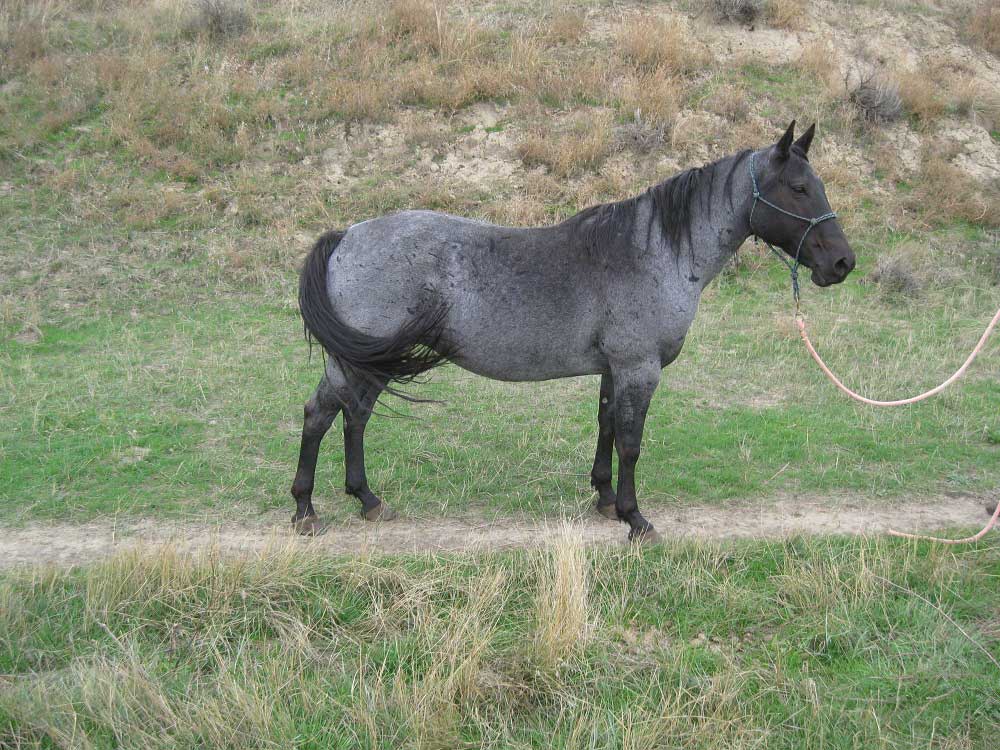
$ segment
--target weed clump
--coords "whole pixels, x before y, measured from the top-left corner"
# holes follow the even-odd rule
[[[710,0],[710,5],[719,19],[740,23],[751,23],[759,17],[764,9],[764,0]]]
[[[875,73],[868,73],[862,77],[854,87],[849,89],[848,99],[853,104],[861,118],[865,123],[872,126],[884,124],[898,120],[903,115],[903,103],[898,84],[890,79]]]
[[[978,5],[967,21],[966,32],[971,39],[993,54],[1000,56],[1000,8],[994,0],[987,0]]]
[[[246,8],[242,3],[235,0],[195,0],[195,14],[188,23],[187,32],[189,36],[203,35],[215,40],[242,35],[250,26],[250,16]]]
[[[660,70],[672,75],[689,73],[707,64],[709,60],[708,54],[692,35],[684,20],[678,17],[659,18],[651,16],[636,16],[625,22],[620,29],[618,41],[622,56],[637,69],[648,72]]]

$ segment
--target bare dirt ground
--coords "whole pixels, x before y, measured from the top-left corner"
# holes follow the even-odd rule
[[[217,550],[225,554],[258,554],[273,546],[293,539],[306,546],[339,555],[363,555],[479,551],[542,546],[562,526],[558,520],[539,521],[467,517],[459,519],[400,519],[383,525],[356,520],[328,527],[322,536],[307,538],[291,535],[285,514],[269,514],[252,523],[171,522],[166,520],[128,521],[103,520],[82,524],[33,525],[22,528],[0,528],[0,569],[35,564],[72,565],[95,561],[121,551],[168,544],[183,551]],[[937,496],[902,502],[874,502],[859,496],[828,499],[801,497],[717,506],[689,507],[654,511],[647,514],[666,541],[686,538],[708,540],[744,538],[780,538],[793,535],[881,534],[890,529],[925,532],[950,527],[981,527],[988,518],[985,507],[996,499],[969,495],[956,497]],[[565,519],[587,544],[618,544],[624,541],[627,528],[591,513],[584,517]]]

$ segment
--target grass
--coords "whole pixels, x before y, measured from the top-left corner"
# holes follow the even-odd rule
[[[307,546],[279,542],[261,558],[224,560],[212,552],[192,558],[172,548],[129,554],[74,571],[42,570],[5,574],[0,580],[0,742],[4,747],[416,747],[688,747],[835,748],[990,748],[1000,726],[998,590],[991,582],[1000,570],[1000,553],[994,543],[959,551],[883,539],[831,539],[713,545],[685,542],[661,549],[584,548],[569,536],[547,549],[468,557],[341,560],[312,553]]]
[[[881,178],[858,168],[876,147],[844,112],[844,92],[814,85],[829,70],[830,48],[810,46],[799,62],[777,64],[709,51],[707,24],[674,8],[633,16],[555,4],[543,13],[491,6],[479,11],[417,0],[389,3],[377,18],[352,3],[332,17],[318,5],[156,3],[145,16],[111,3],[52,2],[5,5],[0,44],[20,52],[2,57],[0,104],[0,282],[0,522],[130,515],[241,514],[286,507],[302,403],[318,376],[318,362],[307,362],[295,313],[295,267],[318,232],[402,208],[423,207],[513,224],[554,222],[590,204],[637,193],[668,173],[776,136],[791,118],[812,112],[821,122],[813,158],[863,262],[846,287],[806,294],[813,330],[823,353],[852,384],[881,397],[922,389],[951,372],[996,304],[995,191],[961,173],[947,147],[927,150],[918,173]],[[714,502],[801,492],[877,495],[995,490],[996,422],[995,352],[989,348],[964,385],[939,401],[908,411],[875,415],[843,402],[809,367],[786,323],[787,281],[752,251],[708,291],[681,359],[668,370],[653,409],[640,474],[644,503]],[[586,473],[591,458],[596,384],[589,379],[521,386],[488,383],[449,368],[438,373],[425,393],[446,403],[417,410],[421,422],[377,417],[371,427],[370,469],[375,486],[406,513],[418,515],[465,511],[558,515],[589,504]],[[325,514],[348,514],[355,506],[341,495],[340,436],[332,434],[321,457],[319,499]],[[864,276],[904,243],[917,275],[917,295],[896,295]],[[977,123],[995,110],[980,79],[969,72],[955,109]],[[244,19],[213,34],[212,9]],[[932,272],[941,257],[949,273]],[[414,447],[415,429],[429,437]]]
[[[905,3],[868,3],[880,24],[960,50],[968,37],[969,64],[901,79],[907,115],[886,128],[861,128],[838,70],[859,61],[860,33],[835,3],[821,14],[845,42],[808,44],[797,61],[745,55],[736,25],[720,32],[702,3],[591,3],[319,2],[15,0],[0,5],[0,509],[0,527],[59,521],[287,517],[302,409],[322,366],[308,358],[295,305],[297,264],[318,233],[402,208],[424,207],[509,224],[553,223],[595,202],[630,196],[674,172],[777,137],[791,119],[820,121],[811,155],[860,260],[845,286],[803,292],[813,341],[846,383],[876,397],[900,397],[939,383],[964,358],[1000,299],[996,187],[966,175],[940,123],[996,132],[1000,105],[974,57],[993,47],[988,3],[967,15]],[[81,568],[0,572],[0,747],[831,748],[991,748],[1000,729],[998,591],[1000,551],[992,540],[959,550],[880,538],[824,538],[713,544],[678,542],[659,549],[584,548],[568,529],[549,548],[478,555],[335,559],[287,537],[256,558],[149,548]],[[995,494],[1000,443],[998,348],[992,343],[959,386],[933,401],[900,411],[873,411],[844,400],[808,362],[790,320],[787,275],[750,245],[707,291],[680,359],[668,369],[651,408],[638,476],[642,507],[655,509],[803,495],[903,503],[945,493]],[[588,511],[597,401],[596,378],[519,385],[490,382],[446,366],[418,393],[441,402],[415,406],[390,401],[369,426],[368,470],[374,488],[407,517],[540,517],[550,521]],[[315,502],[321,515],[338,522],[356,513],[356,501],[343,495],[341,437],[334,427],[321,453]],[[771,35],[806,33],[818,9],[797,0],[771,0],[760,5]],[[911,161],[895,145],[909,139],[919,145]],[[926,27],[924,12],[955,22]]]
[[[0,357],[7,397],[0,407],[3,449],[0,495],[17,501],[0,505],[1,521],[21,523],[33,518],[82,520],[107,515],[239,515],[288,506],[302,403],[319,377],[319,360],[308,361],[291,292],[281,303],[249,298],[204,303],[179,312],[126,313],[83,325],[41,326],[38,343],[10,343]],[[989,405],[996,400],[995,350],[989,347],[961,387],[921,407],[902,411],[868,411],[843,400],[809,364],[787,321],[787,282],[777,265],[754,271],[748,263],[709,292],[681,359],[668,369],[651,410],[640,473],[642,498],[650,506],[794,493],[859,493],[881,496],[996,489],[997,448],[986,435],[1000,427]],[[558,515],[584,508],[591,498],[587,478],[595,431],[596,379],[584,378],[548,384],[501,385],[446,367],[420,392],[445,403],[404,409],[420,419],[375,417],[369,429],[369,470],[375,487],[406,514],[427,516],[468,511]],[[962,265],[944,279],[922,245],[910,240],[905,263],[924,283],[918,296],[902,304],[877,285],[852,282],[834,292],[804,291],[814,339],[835,370],[867,393],[890,397],[924,388],[948,375],[964,357],[996,302],[995,291],[968,287]],[[321,513],[343,517],[354,510],[354,502],[342,495],[342,441],[334,429],[322,454],[318,490]],[[931,247],[952,247],[954,235],[942,234]]]

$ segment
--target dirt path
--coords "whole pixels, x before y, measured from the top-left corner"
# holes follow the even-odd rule
[[[822,502],[816,498],[800,498],[725,506],[689,507],[651,512],[649,518],[666,539],[776,538],[794,534],[879,534],[891,528],[916,532],[951,527],[981,527],[988,517],[984,508],[988,498],[965,496],[925,498],[905,503],[891,503],[845,498]],[[172,522],[163,520],[116,522],[109,520],[81,524],[35,525],[22,528],[0,528],[0,568],[36,563],[78,564],[106,557],[118,551],[143,546],[170,544],[189,550],[216,548],[227,553],[258,553],[280,538],[288,539],[287,518],[285,514],[265,516],[253,524]],[[301,543],[336,554],[366,554],[480,550],[538,546],[553,534],[557,522],[478,518],[401,520],[379,525],[355,521],[329,527],[324,535]],[[568,520],[587,543],[622,543],[626,528],[595,515]]]

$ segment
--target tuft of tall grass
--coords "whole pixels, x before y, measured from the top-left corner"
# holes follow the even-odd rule
[[[660,70],[669,75],[688,74],[709,64],[711,56],[707,49],[694,37],[685,18],[674,15],[660,16],[639,15],[625,19],[618,31],[618,46],[621,54],[626,61],[641,71],[650,72]]]
[[[991,0],[981,0],[970,15],[966,15],[965,28],[967,36],[993,54],[1000,57],[1000,8]]]
[[[545,166],[555,175],[565,177],[598,167],[609,155],[613,146],[611,119],[607,114],[598,112],[585,117],[577,117],[568,126],[557,132],[538,129],[525,136],[517,146],[517,153],[526,167]]]
[[[542,556],[536,576],[538,581],[535,597],[535,634],[533,644],[533,653],[537,663],[544,669],[553,670],[569,657],[582,651],[589,635],[589,611],[590,567],[579,530],[575,531],[565,523],[552,540]]]

